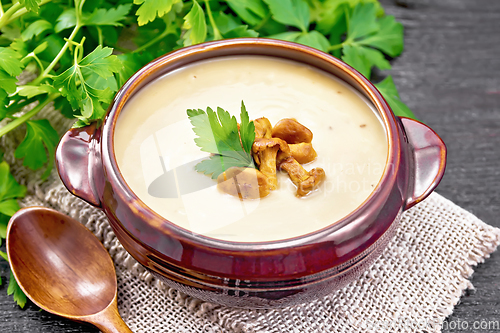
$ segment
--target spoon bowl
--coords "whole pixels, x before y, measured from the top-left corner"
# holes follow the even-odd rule
[[[12,271],[19,285],[31,301],[41,308],[51,313],[74,320],[92,324],[106,333],[131,332],[118,314],[117,305],[117,281],[113,263],[107,251],[95,236],[85,227],[77,221],[54,210],[42,207],[23,208],[11,218],[7,232],[7,251]]]

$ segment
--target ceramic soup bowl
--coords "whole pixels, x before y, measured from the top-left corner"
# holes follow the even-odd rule
[[[395,116],[382,96],[366,78],[345,63],[323,52],[293,43],[269,39],[232,39],[201,44],[174,51],[153,61],[137,72],[119,91],[110,107],[104,123],[70,130],[63,137],[56,151],[57,168],[62,181],[70,192],[104,211],[117,237],[127,251],[150,272],[170,286],[196,298],[229,306],[257,308],[281,307],[309,301],[325,295],[358,278],[382,252],[395,233],[402,213],[427,197],[438,184],[445,172],[446,146],[434,131],[420,122]],[[181,68],[209,59],[221,59],[228,56],[265,56],[306,64],[336,77],[354,89],[370,103],[382,125],[387,144],[387,158],[379,181],[364,201],[347,215],[316,231],[285,239],[259,242],[230,241],[199,234],[166,219],[145,204],[127,184],[119,168],[114,148],[115,130],[118,118],[126,103],[140,90],[156,79]]]

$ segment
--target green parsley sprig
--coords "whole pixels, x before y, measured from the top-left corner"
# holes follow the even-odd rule
[[[198,163],[194,168],[199,172],[209,175],[214,179],[230,167],[255,167],[251,153],[252,146],[255,139],[255,127],[253,121],[250,121],[244,104],[242,100],[240,119],[240,125],[238,130],[238,124],[236,118],[223,109],[219,107],[215,113],[209,106],[206,111],[199,109],[188,109],[187,114],[192,125],[194,133],[198,136],[194,141],[203,151],[213,154],[208,158]]]
[[[39,113],[45,106],[53,104],[64,116],[75,119],[75,126],[83,126],[95,121],[101,121],[114,94],[134,72],[153,59],[180,47],[218,39],[240,37],[271,37],[300,43],[316,48],[340,58],[369,78],[374,68],[386,70],[391,68],[390,59],[398,56],[403,51],[403,26],[391,16],[386,15],[378,0],[123,0],[0,0],[0,137],[19,127],[25,132],[25,138],[10,156],[23,160],[23,164],[32,170],[45,169],[40,177],[47,178],[53,167],[54,150],[58,140],[57,133],[67,129],[55,129],[48,120],[40,119]],[[397,115],[415,117],[409,108],[402,102],[392,79],[388,77],[376,85]],[[15,186],[7,189],[5,200],[15,200],[23,196]],[[220,171],[209,161],[201,166],[213,175]],[[20,288],[9,287],[19,304],[23,304]],[[230,165],[236,157],[224,154],[219,165]],[[35,78],[29,82],[20,82],[19,77],[23,72]],[[0,233],[9,216],[0,211]],[[10,173],[6,164],[0,164],[0,178]]]

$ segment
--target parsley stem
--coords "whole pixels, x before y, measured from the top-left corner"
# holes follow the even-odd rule
[[[345,43],[338,43],[340,44],[332,45],[328,48],[328,52],[329,52],[340,49],[343,47],[344,47]]]
[[[14,14],[11,17],[7,23],[8,24],[9,24],[16,19],[21,16],[22,16],[29,12],[28,11],[25,7],[23,7]],[[37,4],[40,6],[41,6],[52,1],[53,0],[41,0],[40,3]]]
[[[50,72],[53,68],[59,61],[66,51],[68,49],[69,45],[74,38],[78,32],[80,28],[80,24],[77,24],[74,29],[67,41],[53,60],[48,66],[42,73],[42,74],[31,83],[34,85],[38,85],[41,81],[47,77],[48,77]]]
[[[3,5],[2,4],[0,0],[0,17],[4,15]]]
[[[1,137],[25,122],[42,110],[45,106],[55,99],[61,95],[59,93],[55,93],[48,96],[45,100],[41,102],[31,110],[7,124],[0,129],[0,137]]]
[[[103,37],[102,28],[101,30],[100,26],[96,26],[96,28],[98,32],[98,41],[100,46],[103,46]]]
[[[18,3],[14,3],[0,18],[0,29],[2,28],[9,23],[9,18],[10,20],[11,16],[15,14],[22,6],[20,2],[16,2]]]
[[[132,53],[138,53],[146,49],[155,44],[164,38],[169,34],[171,33],[169,29],[167,29],[164,31],[159,35],[148,42],[142,45],[136,49],[131,52]]]
[[[209,19],[211,25],[213,29],[214,36],[214,40],[219,40],[223,38],[214,20],[211,9],[210,8],[209,0],[205,0],[206,9]]]

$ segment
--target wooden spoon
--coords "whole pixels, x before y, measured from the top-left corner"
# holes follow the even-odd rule
[[[12,271],[20,286],[30,300],[41,308],[51,313],[77,321],[91,323],[105,333],[132,333],[118,313],[117,304],[117,281],[113,263],[107,251],[95,236],[85,227],[75,220],[54,210],[41,207],[22,208],[11,218],[7,232],[7,251]]]

